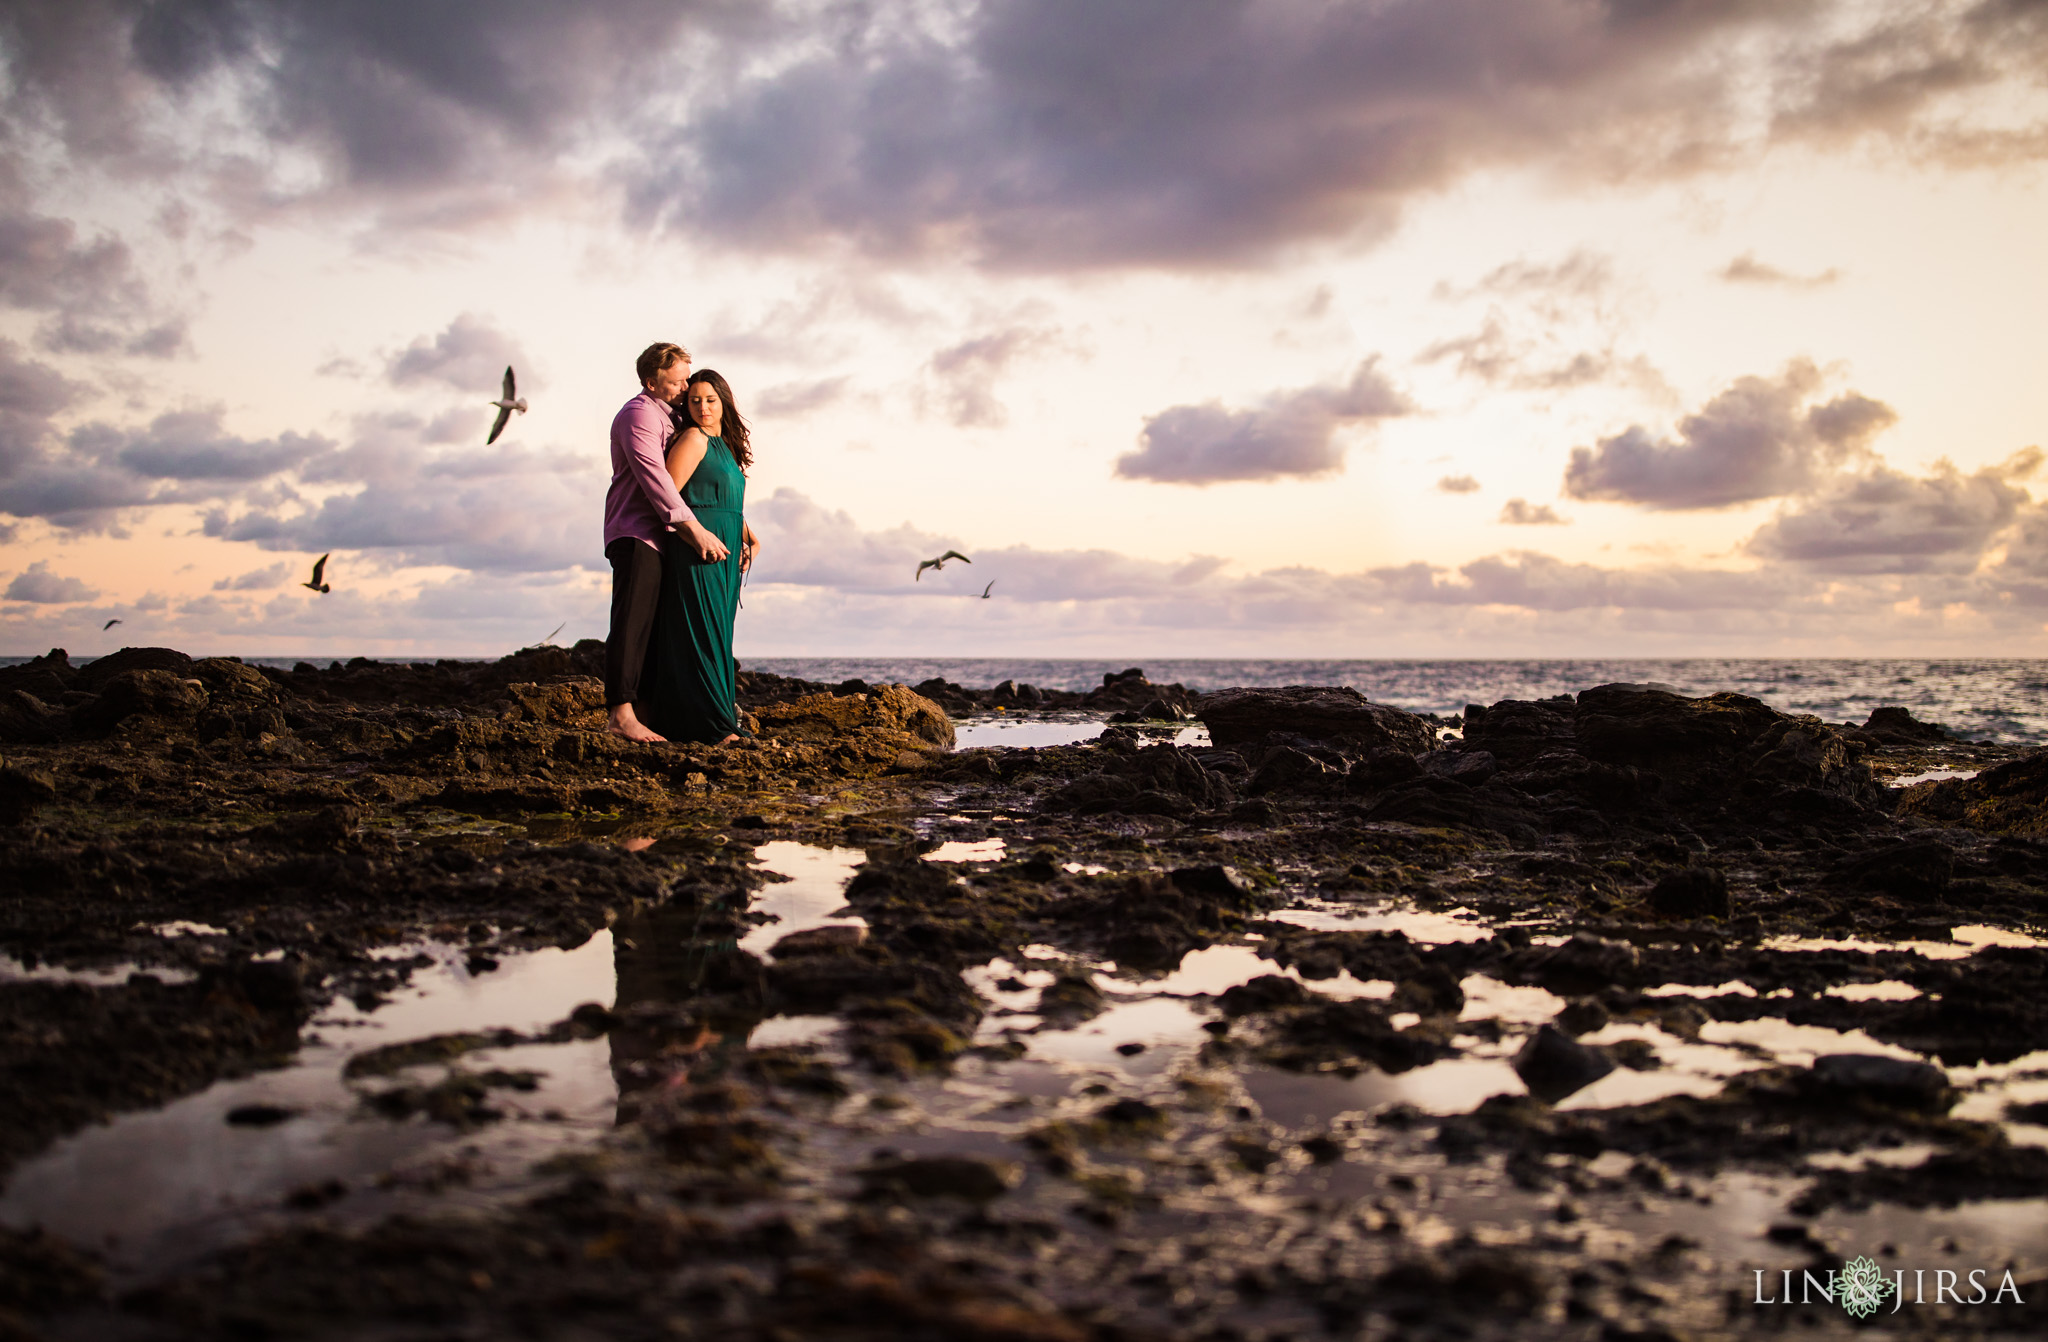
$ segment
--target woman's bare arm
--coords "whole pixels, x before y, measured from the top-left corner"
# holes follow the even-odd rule
[[[667,448],[666,463],[669,473],[679,493],[703,459],[708,448],[708,437],[699,429],[692,425],[681,430]],[[729,555],[728,547],[692,517],[677,526],[702,559],[708,562],[722,561]]]

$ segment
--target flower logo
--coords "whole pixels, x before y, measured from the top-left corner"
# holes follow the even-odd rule
[[[1837,1279],[1838,1299],[1845,1311],[1856,1318],[1866,1318],[1877,1311],[1889,1295],[1897,1291],[1898,1284],[1886,1275],[1877,1263],[1866,1256],[1860,1256],[1847,1263]]]

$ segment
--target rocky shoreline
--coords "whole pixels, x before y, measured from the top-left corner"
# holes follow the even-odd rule
[[[631,746],[601,732],[598,643],[474,663],[332,665],[279,671],[136,648],[74,668],[60,652],[0,672],[1,1179],[90,1126],[283,1067],[342,1010],[370,1019],[451,948],[474,979],[540,951],[612,939],[619,994],[534,1029],[443,1033],[349,1056],[355,1122],[461,1133],[525,1124],[503,1100],[538,1084],[502,1055],[608,1048],[617,1124],[536,1164],[398,1189],[333,1179],[296,1189],[262,1230],[186,1261],[147,1263],[23,1226],[0,1230],[0,1336],[86,1338],[566,1336],[804,1338],[1709,1337],[1792,1328],[1828,1336],[1863,1326],[1834,1305],[1753,1302],[1751,1269],[1820,1273],[1866,1253],[1895,1268],[2011,1270],[2022,1303],[1911,1305],[1883,1326],[1941,1336],[2038,1333],[2048,1321],[2048,1244],[1941,1210],[2048,1205],[2048,753],[1958,741],[1894,708],[1853,726],[1784,715],[1753,699],[1621,684],[1428,719],[1318,686],[1197,693],[1128,670],[1085,695],[1020,685],[830,686],[741,672],[753,740],[732,748]],[[752,950],[780,844],[849,855],[842,911]],[[1000,713],[1090,715],[1113,725],[1080,745],[955,751],[955,721]],[[771,1043],[762,1022],[813,1022],[810,1036]],[[230,1123],[309,1122],[252,1105]]]

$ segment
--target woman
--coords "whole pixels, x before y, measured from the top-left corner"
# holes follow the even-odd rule
[[[685,425],[667,447],[666,466],[685,502],[709,537],[672,531],[665,541],[665,577],[650,648],[643,693],[644,721],[671,741],[725,744],[739,738],[732,633],[742,578],[758,552],[759,540],[742,517],[746,471],[752,460],[748,428],[723,377],[709,368],[691,375],[681,400]]]

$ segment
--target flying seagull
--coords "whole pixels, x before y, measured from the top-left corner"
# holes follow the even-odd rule
[[[554,638],[566,624],[565,621],[541,641],[543,646],[551,643]]]
[[[103,632],[110,629],[115,625],[122,623],[123,621],[117,617],[109,619],[103,626]]]
[[[972,563],[970,558],[950,549],[939,557],[919,562],[914,580],[921,580],[922,573],[927,569],[942,570],[946,562],[957,559],[964,563]]]
[[[331,590],[330,585],[323,581],[323,573],[331,553],[323,554],[316,562],[313,568],[310,580],[301,585],[324,595]]]
[[[992,579],[985,587],[984,591],[981,595],[981,599],[991,599]]]
[[[516,387],[513,369],[508,365],[504,373],[501,399],[488,403],[498,408],[499,412],[487,438],[487,445],[494,443],[505,428],[513,412],[526,413],[529,403],[523,398],[516,397]]]

